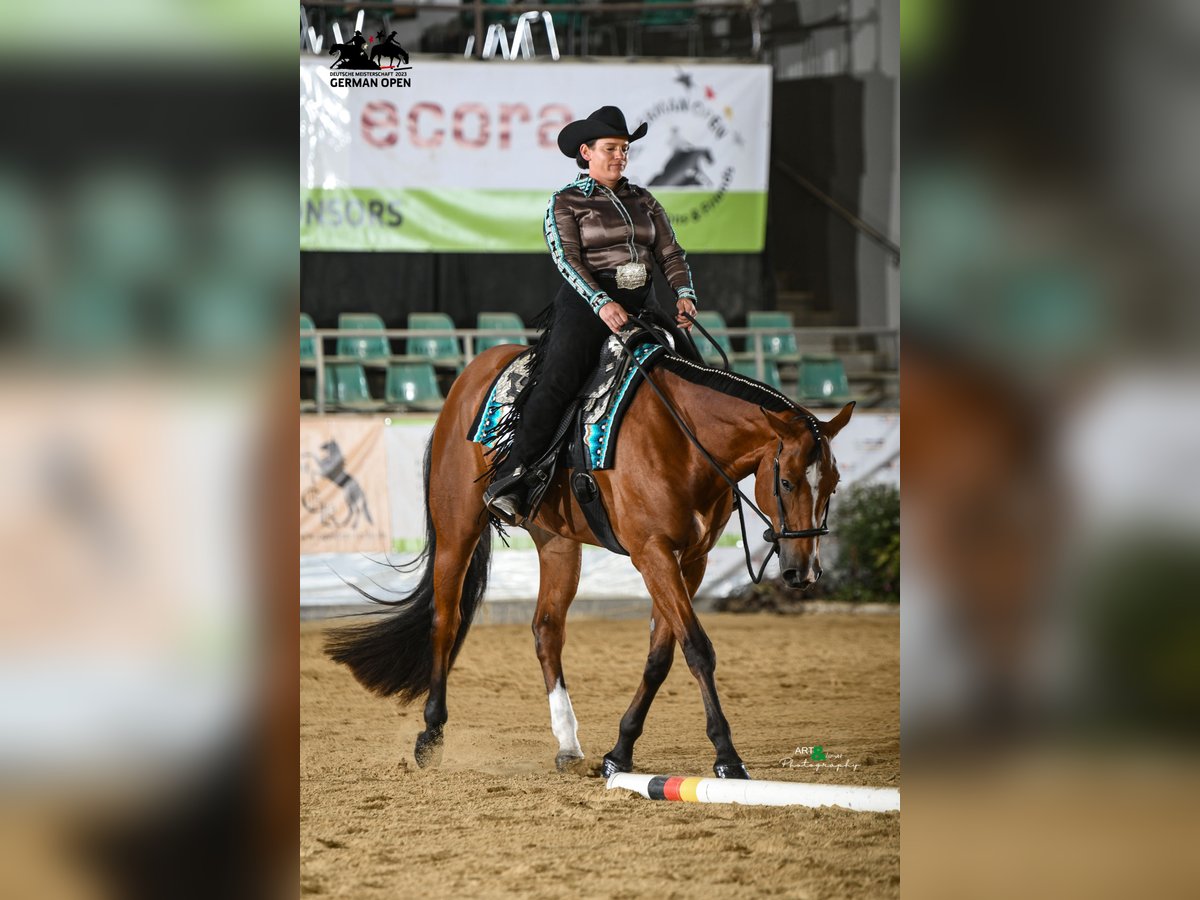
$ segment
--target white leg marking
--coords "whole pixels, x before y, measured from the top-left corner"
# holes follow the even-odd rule
[[[577,736],[577,723],[568,693],[560,679],[548,696],[550,711],[552,732],[559,741],[559,752],[583,757]]]

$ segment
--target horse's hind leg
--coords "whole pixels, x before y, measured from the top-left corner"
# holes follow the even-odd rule
[[[441,441],[441,433],[435,435],[432,451],[437,475],[432,474],[428,503],[436,539],[433,566],[434,613],[431,632],[432,662],[428,695],[424,711],[425,729],[418,735],[414,751],[416,762],[423,767],[440,763],[443,743],[443,729],[448,717],[446,702],[446,683],[463,623],[462,602],[464,590],[475,591],[478,585],[467,581],[487,576],[473,571],[472,563],[480,540],[491,540],[481,496],[478,492],[465,488],[477,474],[467,448],[471,446],[464,441]]]
[[[578,771],[584,756],[577,737],[577,723],[563,674],[561,656],[565,638],[565,622],[568,609],[577,591],[581,564],[581,547],[577,542],[531,527],[531,533],[538,547],[540,575],[538,600],[532,627],[537,655],[542,668],[549,702],[552,732],[558,741],[556,765],[559,771]]]
[[[613,749],[603,759],[602,774],[607,777],[615,773],[632,771],[632,760],[633,746],[642,733],[646,716],[659,688],[667,676],[673,661],[675,640],[670,627],[662,624],[656,611],[652,611],[650,622],[650,647],[645,666],[642,681],[629,707],[620,722],[618,739]]]

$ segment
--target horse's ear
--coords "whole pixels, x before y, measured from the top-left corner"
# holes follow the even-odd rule
[[[773,430],[782,438],[786,438],[794,435],[795,430],[790,420],[786,416],[773,413],[760,406],[759,409]]]
[[[828,439],[831,439],[837,435],[849,421],[856,405],[856,401],[849,401],[836,416],[827,423],[822,425],[821,429]]]

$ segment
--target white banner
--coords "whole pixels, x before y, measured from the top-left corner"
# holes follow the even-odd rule
[[[770,132],[771,69],[762,65],[681,66],[642,64],[424,62],[418,58],[409,65],[404,88],[330,70],[324,61],[305,60],[300,67],[301,249],[320,250],[545,252],[542,224],[549,195],[574,179],[579,169],[556,146],[561,127],[605,105],[620,105],[632,130],[647,122],[648,134],[632,145],[627,175],[633,182],[651,189],[666,211],[685,249],[698,252],[759,252],[764,242]]]
[[[646,121],[649,133],[632,146],[627,176],[638,185],[711,189],[722,183],[722,173],[728,170],[727,191],[764,191],[767,187],[770,134],[771,69],[765,65],[721,65],[689,66],[640,64],[424,62],[419,57],[412,62],[412,87],[331,87],[335,75],[324,61],[305,60],[301,65],[301,188],[468,188],[553,191],[570,181],[578,170],[556,147],[560,128],[604,105],[619,105],[632,129]]]

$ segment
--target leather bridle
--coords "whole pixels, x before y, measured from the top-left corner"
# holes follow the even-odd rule
[[[785,447],[781,438],[773,462],[773,492],[779,516],[780,530],[776,531],[769,517],[742,491],[737,483],[706,450],[675,408],[623,340],[617,339],[633,364],[640,372],[684,433],[709,464],[731,488],[733,493],[733,505],[738,514],[743,546],[748,574],[754,584],[761,583],[767,565],[773,556],[779,553],[779,541],[784,540],[820,537],[829,533],[827,522],[830,503],[827,501],[821,524],[813,529],[788,530],[782,497],[782,481],[780,473],[780,458]],[[756,572],[750,555],[743,504],[747,505],[767,526],[762,538],[772,546]],[[819,460],[822,455],[822,442],[826,440],[820,431],[818,419],[806,410],[796,407],[797,418],[804,421],[813,437]],[[635,316],[628,316],[630,320],[662,342],[652,329]],[[687,317],[702,330],[693,317]]]
[[[779,531],[768,528],[764,535],[764,540],[771,543],[776,543],[780,540],[819,537],[829,533],[827,521],[830,503],[826,503],[824,514],[820,525],[814,528],[795,530],[789,530],[786,523],[786,517],[782,497],[782,481],[780,471],[780,459],[784,446],[781,438],[773,463],[774,482],[773,492],[777,507],[780,525]],[[810,413],[800,413],[813,437],[819,463],[822,454],[822,445],[823,437],[819,429],[819,423]],[[819,499],[819,494],[814,499],[814,505]]]

